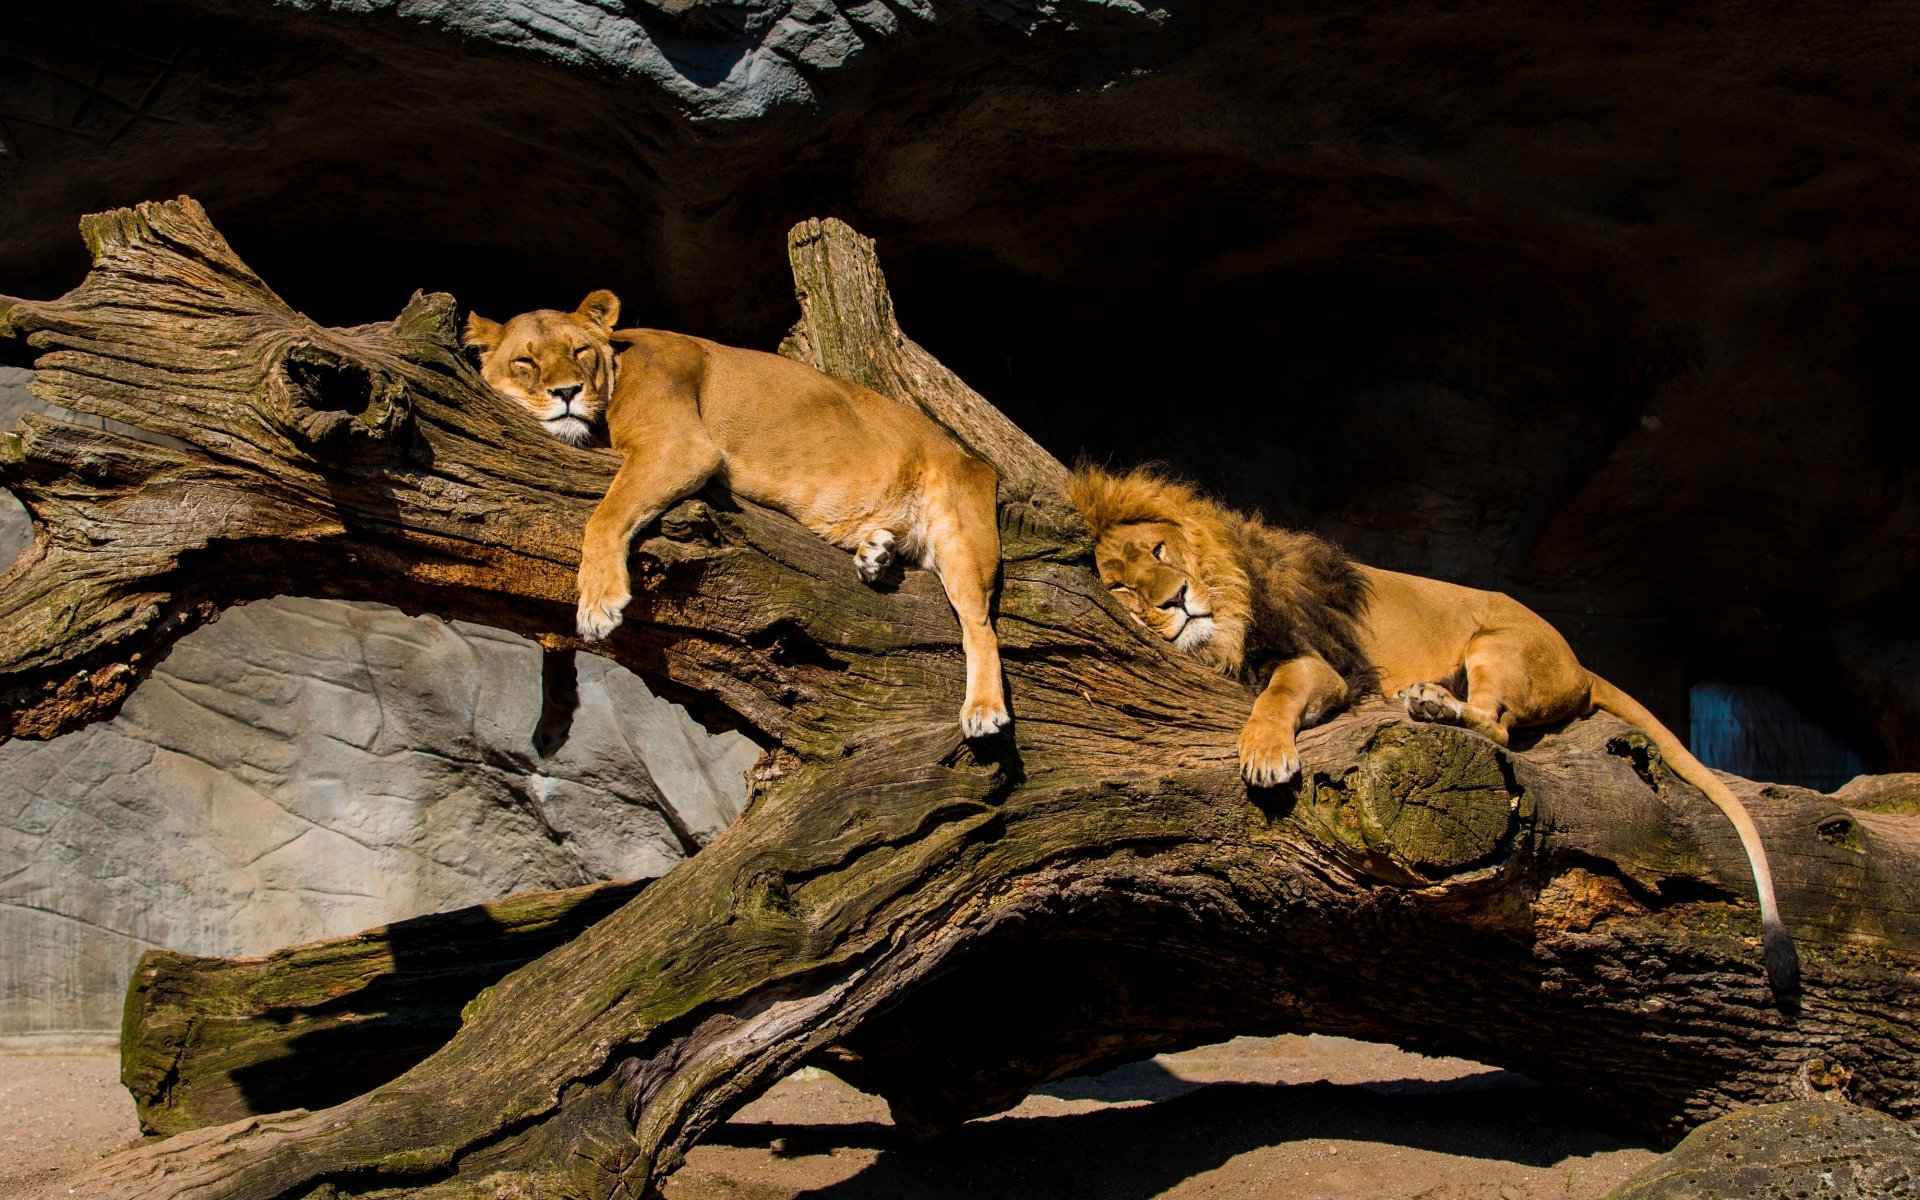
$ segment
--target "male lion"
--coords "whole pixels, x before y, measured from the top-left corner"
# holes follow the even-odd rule
[[[1611,713],[1646,733],[1679,776],[1703,792],[1732,821],[1752,868],[1762,915],[1764,960],[1777,995],[1798,988],[1798,953],[1778,916],[1769,865],[1756,828],[1740,800],[1641,704],[1581,666],[1565,639],[1541,617],[1506,595],[1354,564],[1337,547],[1310,534],[1280,529],[1212,502],[1185,486],[1143,469],[1122,476],[1084,467],[1072,479],[1068,494],[1094,533],[1097,572],[1125,611],[1158,636],[1222,673],[1266,683],[1238,740],[1241,771],[1249,785],[1276,786],[1294,778],[1300,767],[1295,734],[1343,707],[1352,695],[1375,691],[1403,697],[1415,720],[1463,725],[1505,746],[1513,729],[1561,722],[1599,711]]]
[[[470,314],[463,341],[480,352],[480,370],[488,385],[523,404],[554,436],[576,444],[587,441],[603,416],[609,440],[624,460],[609,490],[587,523],[579,572],[578,632],[587,641],[606,638],[631,600],[627,555],[632,536],[673,504],[718,477],[734,494],[782,511],[838,547],[854,550],[858,575],[872,583],[896,557],[936,573],[959,620],[967,674],[960,724],[965,737],[988,736],[1009,722],[989,605],[999,569],[995,470],[964,452],[920,411],[777,355],[730,347],[687,335],[647,329],[614,330],[620,303],[612,292],[592,292],[574,313],[540,309],[500,323]]]

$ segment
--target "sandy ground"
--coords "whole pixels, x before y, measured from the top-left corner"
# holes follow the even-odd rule
[[[1576,1100],[1513,1075],[1457,1060],[1424,1058],[1381,1046],[1316,1036],[1237,1040],[1132,1065],[1101,1077],[1061,1081],[1002,1116],[972,1123],[930,1145],[914,1147],[892,1129],[883,1103],[813,1069],[786,1079],[707,1138],[667,1185],[667,1200],[1144,1200],[1152,1197],[1359,1200],[1596,1200],[1656,1157],[1654,1150],[1613,1130]],[[117,1060],[99,1052],[59,1055],[0,1053],[0,1198],[44,1187],[136,1136],[131,1100],[117,1082]]]
[[[0,1198],[24,1194],[32,1185],[43,1184],[137,1138],[133,1101],[118,1080],[118,1057],[102,1050],[71,1055],[0,1053]]]

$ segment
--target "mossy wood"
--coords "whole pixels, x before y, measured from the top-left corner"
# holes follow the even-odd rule
[[[1747,874],[1731,830],[1624,725],[1595,718],[1508,752],[1455,729],[1411,726],[1384,704],[1363,709],[1305,737],[1306,779],[1296,790],[1249,795],[1235,772],[1234,741],[1251,696],[1145,638],[1110,603],[1057,491],[1060,466],[897,331],[870,244],[836,222],[806,222],[791,239],[802,312],[789,352],[893,386],[1003,470],[1009,499],[998,619],[1015,722],[1011,735],[966,745],[953,724],[963,682],[955,622],[934,580],[914,571],[890,592],[860,585],[849,558],[781,517],[710,494],[679,505],[633,549],[637,598],[604,652],[712,721],[745,729],[765,746],[745,815],[696,858],[581,934],[477,995],[447,1044],[389,1082],[334,1106],[211,1125],[108,1157],[83,1182],[89,1196],[540,1195],[635,1197],[652,1192],[705,1130],[799,1063],[820,1061],[874,1092],[918,1135],[1003,1107],[1053,1077],[1241,1032],[1323,1030],[1478,1059],[1581,1090],[1634,1121],[1674,1132],[1743,1101],[1832,1087],[1911,1119],[1920,1105],[1919,975],[1920,832],[1913,817],[1848,810],[1827,796],[1749,790],[1807,966],[1805,996],[1778,1006],[1761,977]],[[420,296],[391,324],[323,330],[293,312],[233,255],[196,204],[183,199],[87,219],[92,273],[58,302],[0,301],[0,328],[29,338],[43,399],[185,440],[180,451],[32,418],[8,441],[0,475],[36,516],[36,543],[1,582],[0,735],[47,737],[109,714],[174,640],[231,604],[282,592],[367,598],[492,623],[569,648],[576,540],[614,459],[554,442],[480,383],[455,346],[452,300]]]
[[[295,1108],[323,1108],[386,1083],[436,1050],[458,1030],[463,1006],[500,978],[565,942],[639,893],[639,882],[612,882],[557,891],[530,893],[488,904],[394,923],[360,933],[288,948],[269,955],[222,959],[155,950],[142,955],[129,987],[121,1034],[122,1081],[133,1096],[142,1133],[171,1134],[256,1114]]]

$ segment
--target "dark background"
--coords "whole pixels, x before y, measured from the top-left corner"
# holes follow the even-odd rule
[[[1920,340],[1920,7],[1579,4],[1172,2],[1153,10],[1091,0],[805,5],[786,0],[455,0],[361,13],[220,0],[78,0],[0,13],[0,293],[57,296],[85,272],[74,219],[88,211],[189,192],[244,256],[293,305],[336,325],[390,319],[416,288],[445,291],[494,318],[615,288],[626,319],[771,348],[794,316],[783,232],[803,216],[838,215],[877,239],[903,326],[1063,459],[1165,462],[1229,501],[1341,539],[1361,560],[1512,592],[1554,619],[1593,668],[1638,694],[1675,727],[1737,713],[1765,777],[1833,783],[1853,769],[1920,769],[1920,515],[1914,411]]]

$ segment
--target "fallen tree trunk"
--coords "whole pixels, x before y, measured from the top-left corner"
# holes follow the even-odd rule
[[[479,992],[573,937],[639,893],[642,882],[616,882],[511,897],[502,901],[385,925],[357,934],[284,949],[270,955],[220,959],[159,950],[145,953],[133,972],[121,1030],[121,1079],[134,1098],[140,1129],[145,1134],[169,1134],[292,1108],[324,1108],[388,1082],[445,1044],[459,1028],[461,1011]]]
[[[321,1108],[389,1081],[444,1044],[459,1027],[461,1010],[480,990],[574,936],[637,893],[638,884],[610,884],[518,896],[495,904],[417,919],[261,956],[223,959],[152,950],[135,971],[121,1034],[122,1078],[135,1100],[143,1132],[169,1134],[294,1107]],[[1498,852],[1509,831],[1506,807],[1518,802],[1577,812],[1596,790],[1624,796],[1645,789],[1645,741],[1615,721],[1593,721],[1528,749],[1524,759],[1525,789],[1488,775],[1449,804],[1450,828],[1435,829],[1428,813],[1403,811],[1402,736],[1375,737],[1384,714],[1376,710],[1343,731],[1356,768],[1347,774],[1339,801],[1362,818],[1356,829],[1324,807],[1299,812],[1302,819],[1326,822],[1325,835],[1361,853],[1381,841],[1397,842],[1399,858],[1459,866]],[[1865,853],[1857,823],[1864,817],[1878,848],[1903,844],[1909,821],[1874,827],[1874,804],[1860,804],[1856,795],[1898,787],[1905,808],[1906,781],[1892,776],[1860,778],[1838,799],[1796,789],[1771,796],[1751,784],[1742,787],[1750,804],[1797,804],[1826,841]],[[1537,918],[1588,931],[1632,902],[1595,875],[1575,869],[1559,880],[1559,893],[1536,902]],[[1672,870],[1669,847],[1594,828],[1566,841],[1571,856],[1609,836],[1614,865],[1655,887]],[[1005,1056],[1025,1018],[986,1037],[979,1054]],[[820,1065],[846,1067],[851,1059],[845,1046],[818,1055]],[[1082,965],[1087,981],[1107,981],[1111,969],[1094,961]],[[1026,969],[1036,979],[1061,973],[1055,962]],[[1590,767],[1596,754],[1619,760],[1603,773]],[[1214,1015],[1223,1029],[1237,1027],[1230,1011]],[[1885,1103],[1906,1112],[1908,1101],[1893,1095]],[[951,1034],[941,1037],[940,1053],[951,1053]],[[1713,837],[1711,816],[1697,833]]]
[[[955,622],[934,580],[914,571],[891,593],[858,584],[849,559],[782,518],[711,494],[679,505],[634,547],[635,602],[606,652],[712,723],[745,729],[766,747],[744,816],[697,857],[576,938],[480,993],[445,1046],[387,1084],[330,1108],[203,1128],[108,1158],[85,1181],[89,1195],[260,1197],[365,1193],[638,1196],[653,1190],[704,1130],[800,1062],[820,1061],[888,1099],[898,1120],[921,1135],[1008,1105],[1044,1080],[1234,1033],[1323,1030],[1477,1059],[1583,1091],[1636,1123],[1674,1133],[1737,1104],[1809,1087],[1838,1089],[1906,1118],[1920,1114],[1920,1036],[1914,1032],[1920,827],[1912,817],[1852,811],[1810,793],[1752,794],[1807,979],[1803,998],[1777,1006],[1760,972],[1749,880],[1731,830],[1626,727],[1599,717],[1506,751],[1461,730],[1413,725],[1378,704],[1307,735],[1299,788],[1249,794],[1234,772],[1234,739],[1251,697],[1141,635],[1109,602],[1057,492],[1059,465],[897,332],[870,246],[842,225],[808,222],[791,239],[804,314],[787,351],[908,394],[1003,471],[1005,564],[998,618],[1015,721],[1011,736],[963,744],[951,720],[963,685]],[[2,476],[37,517],[36,543],[0,586],[10,621],[0,655],[0,733],[44,737],[107,714],[175,638],[233,603],[285,591],[373,599],[500,625],[569,649],[578,530],[613,471],[612,456],[554,443],[482,386],[454,346],[452,301],[421,296],[391,325],[324,331],[291,312],[229,250],[194,203],[182,200],[88,219],[94,271],[60,302],[0,301],[0,327],[29,335],[44,399],[187,440],[180,451],[31,419],[7,444]]]

